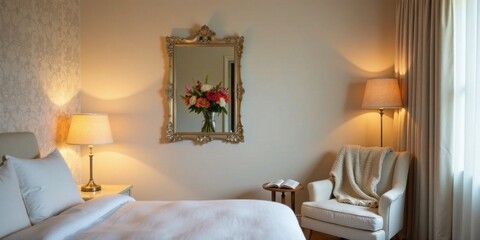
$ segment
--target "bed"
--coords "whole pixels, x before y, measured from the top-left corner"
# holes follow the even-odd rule
[[[32,133],[0,133],[0,155],[5,160],[0,167],[0,190],[2,194],[0,198],[0,238],[9,239],[147,239],[257,239],[266,240],[270,239],[287,240],[305,239],[297,220],[291,209],[282,204],[260,200],[221,200],[199,201],[136,201],[131,197],[123,195],[112,195],[96,198],[86,202],[82,200],[71,175],[60,153],[56,150],[40,159],[36,138]]]

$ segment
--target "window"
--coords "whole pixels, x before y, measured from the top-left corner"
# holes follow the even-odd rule
[[[453,215],[453,239],[480,239],[480,199],[480,50],[479,43],[480,25],[478,0],[453,0],[454,6],[454,125],[454,145],[453,158],[454,180]]]

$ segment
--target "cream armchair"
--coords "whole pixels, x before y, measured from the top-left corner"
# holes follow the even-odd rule
[[[405,191],[409,167],[410,155],[405,152],[390,152],[386,156],[383,162],[381,179],[377,186],[377,192],[380,197],[378,208],[372,208],[352,205],[338,202],[332,195],[333,187],[333,182],[329,179],[308,183],[308,188],[310,201],[302,203],[301,214],[301,226],[307,229],[325,233],[343,238],[350,239],[368,240],[371,239],[380,240],[390,239],[398,233],[403,227],[403,219],[405,196]]]

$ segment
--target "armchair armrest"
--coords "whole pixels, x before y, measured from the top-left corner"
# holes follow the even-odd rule
[[[399,188],[394,188],[386,192],[380,197],[379,202],[379,211],[381,211],[382,207],[380,206],[384,205],[385,206],[390,205],[399,198],[402,197],[405,189],[401,187],[397,187]]]
[[[389,240],[392,237],[402,229],[403,225],[404,203],[405,198],[404,197],[405,188],[402,186],[398,186],[388,191],[381,196],[379,200],[379,204],[378,211],[379,215],[383,217],[384,223],[384,229]]]
[[[386,235],[386,240],[391,238],[402,229],[403,225],[404,206],[405,198],[405,191],[406,187],[409,168],[410,159],[410,155],[406,152],[398,153],[398,157],[396,161],[394,175],[392,180],[392,184],[393,188],[382,195],[379,200],[379,205],[378,212],[382,217],[384,221],[384,228]]]
[[[327,200],[331,198],[331,196],[333,189],[333,184],[332,180],[328,179],[324,179],[326,180],[322,180],[309,183],[307,186],[309,194],[309,200],[312,201],[318,201]]]

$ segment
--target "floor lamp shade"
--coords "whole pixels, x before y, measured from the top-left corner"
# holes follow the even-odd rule
[[[367,80],[362,106],[362,108],[367,109],[379,109],[380,119],[380,146],[384,147],[383,146],[383,110],[385,109],[402,108],[402,102],[399,87],[397,79],[391,78],[384,79],[373,79]]]
[[[402,104],[399,87],[397,79],[389,78],[385,79],[373,79],[367,80],[363,101],[362,108],[367,109],[376,109],[397,108],[401,108]]]
[[[70,144],[89,145],[90,174],[90,178],[88,183],[80,188],[85,192],[95,192],[101,190],[101,186],[96,184],[93,179],[93,145],[106,144],[113,142],[108,116],[105,114],[72,114],[71,124],[66,142]]]

